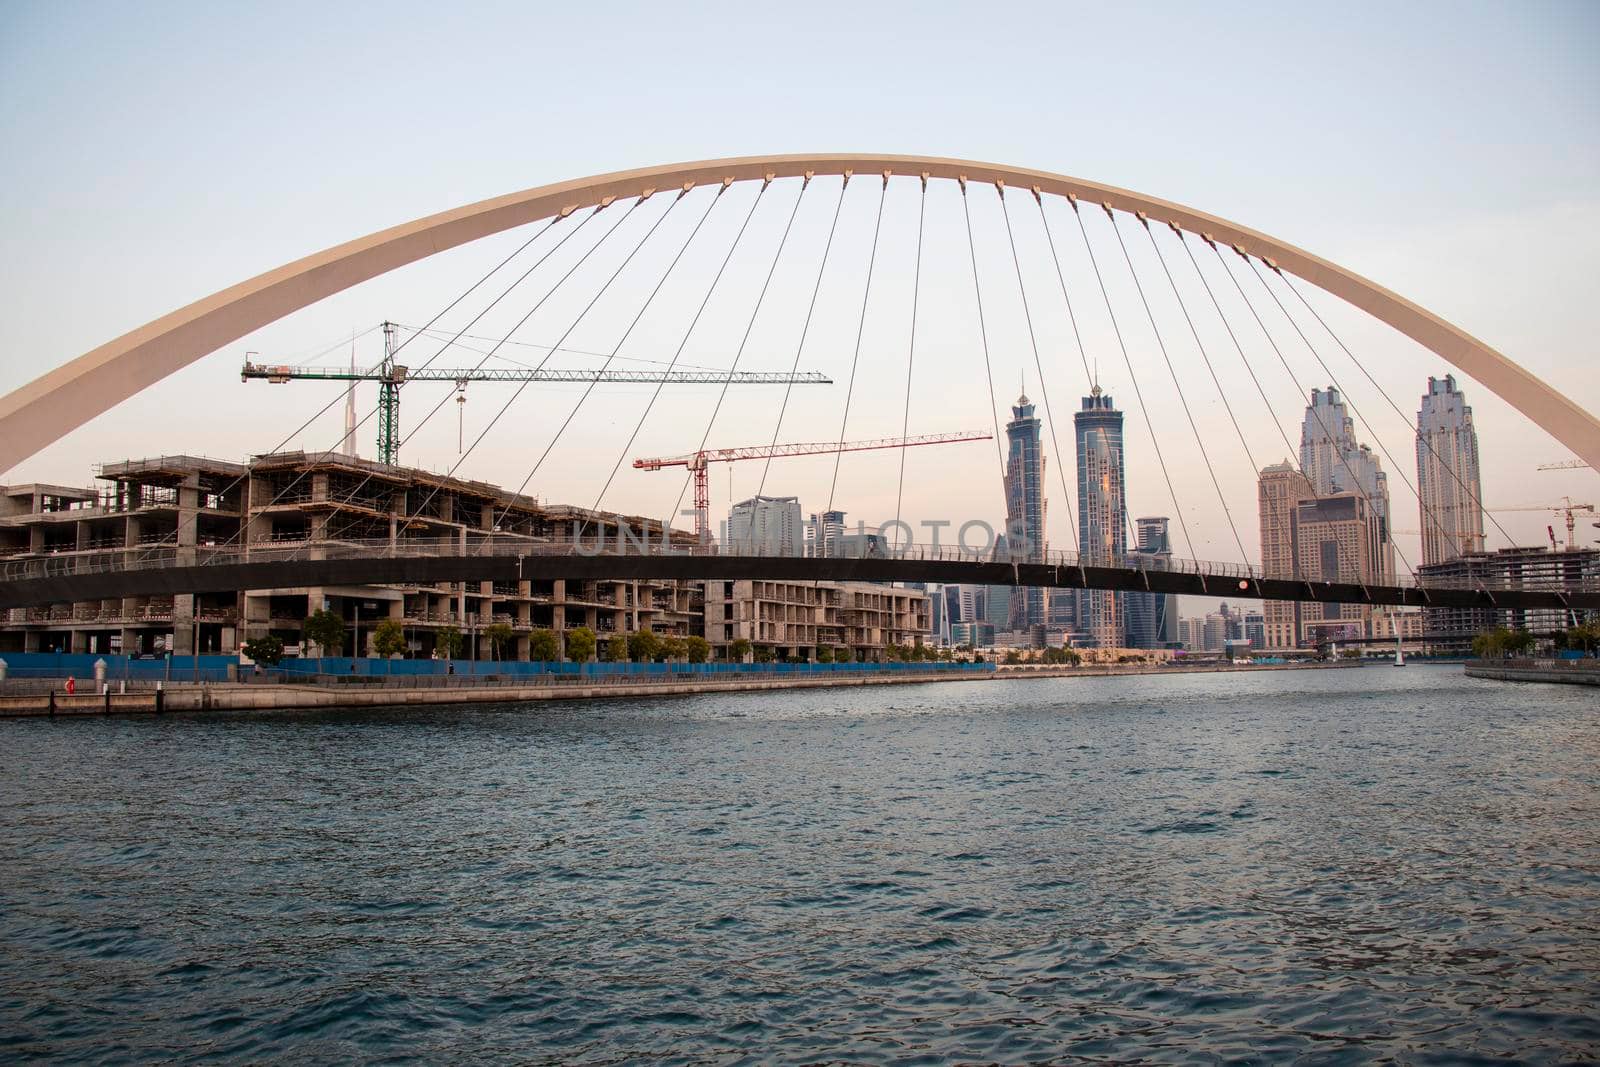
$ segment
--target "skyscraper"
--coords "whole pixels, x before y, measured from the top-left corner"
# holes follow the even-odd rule
[[[802,552],[801,512],[797,496],[779,497],[757,496],[735,504],[730,511],[725,541],[735,551],[770,556],[800,556]]]
[[[1450,374],[1441,379],[1430,376],[1417,418],[1416,452],[1422,540],[1422,564],[1428,565],[1484,550],[1484,516],[1482,506],[1478,445],[1471,410]]]
[[[1128,648],[1157,649],[1168,647],[1178,641],[1177,624],[1177,597],[1167,594],[1144,592],[1123,593],[1126,634],[1125,643]],[[1137,536],[1136,549],[1127,556],[1130,565],[1150,570],[1170,570],[1172,556],[1169,533],[1169,520],[1165,517],[1145,517],[1136,520]]]
[[[1116,566],[1126,553],[1127,526],[1124,475],[1123,415],[1096,383],[1074,417],[1079,501],[1079,552],[1085,565]],[[1119,647],[1124,639],[1121,595],[1102,590],[1087,590],[1081,593],[1078,626],[1094,647]]]
[[[1301,447],[1301,468],[1317,496],[1324,497],[1344,493],[1357,493],[1367,500],[1378,525],[1378,571],[1362,576],[1362,580],[1392,585],[1395,575],[1395,560],[1390,528],[1391,514],[1387,478],[1371,448],[1357,442],[1345,402],[1335,387],[1324,390],[1313,389],[1303,420]]]
[[[1046,460],[1041,447],[1040,420],[1034,415],[1035,407],[1024,393],[1012,406],[1013,418],[1006,426],[1009,448],[1005,479],[1007,510],[1007,533],[1014,560],[1021,562],[1043,562],[1045,557],[1045,526],[1044,473]],[[1025,588],[1013,597],[1010,606],[1009,629],[1018,630],[1047,622],[1045,591],[1040,588]]]
[[[812,514],[805,524],[805,553],[808,557],[825,558],[836,554],[834,548],[843,534],[845,512],[841,510],[832,510]]]
[[[1296,517],[1300,501],[1316,496],[1310,483],[1289,460],[1266,467],[1260,472],[1258,480],[1258,501],[1262,571],[1268,577],[1294,578],[1299,576]],[[1269,600],[1263,606],[1265,647],[1279,649],[1293,648],[1298,645],[1301,632],[1301,603]]]

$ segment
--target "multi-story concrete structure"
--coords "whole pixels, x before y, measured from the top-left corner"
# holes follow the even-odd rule
[[[729,644],[741,638],[781,659],[814,659],[818,649],[848,649],[857,661],[882,661],[888,645],[920,645],[930,629],[929,595],[923,591],[862,582],[824,583],[800,581],[739,580],[706,582],[704,602],[705,636],[717,655],[726,656]]]
[[[1352,419],[1338,390],[1331,386],[1325,390],[1313,389],[1303,418],[1300,467],[1319,497],[1355,492],[1365,498],[1378,524],[1378,570],[1366,580],[1392,585],[1395,573],[1395,555],[1390,533],[1391,513],[1387,477],[1371,448],[1356,441]]]
[[[725,541],[730,548],[742,553],[775,556],[802,556],[803,535],[800,505],[796,497],[757,496],[734,504],[730,512]]]
[[[1046,550],[1045,537],[1046,505],[1044,493],[1045,458],[1040,435],[1041,420],[1034,415],[1035,408],[1024,392],[1012,407],[1013,419],[1005,426],[1009,447],[1005,476],[1005,490],[1007,505],[1007,534],[1015,560],[1023,562],[1043,562]],[[1010,604],[1009,630],[1024,630],[1047,622],[1045,590],[1038,588],[1024,588],[1015,593]]]
[[[1288,460],[1263,468],[1258,477],[1258,503],[1262,570],[1267,577],[1300,577],[1295,520],[1299,503],[1315,495],[1311,484]],[[1301,603],[1269,600],[1263,607],[1265,648],[1288,649],[1298,646],[1301,629]]]
[[[1497,551],[1473,553],[1419,568],[1418,579],[1421,584],[1488,589],[1571,589],[1587,583],[1592,587],[1600,586],[1600,550],[1589,548],[1555,551],[1542,546],[1505,548]],[[1500,626],[1543,634],[1563,629],[1600,613],[1566,612],[1557,610],[1429,607],[1423,613],[1425,638],[1431,642],[1467,644],[1473,635]]]
[[[200,562],[211,549],[315,552],[330,542],[401,544],[410,552],[465,545],[491,531],[502,537],[526,537],[530,544],[573,537],[614,539],[620,523],[638,535],[662,536],[659,522],[637,517],[617,517],[534,500],[489,485],[330,453],[292,453],[261,456],[246,465],[182,456],[104,464],[98,490],[24,485],[0,490],[0,554],[11,557],[112,552],[150,561]],[[691,583],[619,581],[525,581],[305,587],[218,594],[138,597],[13,611],[0,624],[0,649],[143,653],[233,652],[244,639],[272,632],[298,647],[302,622],[311,612],[327,607],[350,623],[346,652],[363,652],[375,624],[388,617],[402,622],[412,655],[430,655],[446,629],[463,634],[467,656],[490,656],[489,627],[503,623],[514,633],[507,655],[526,658],[528,636],[535,627],[564,632],[585,625],[601,636],[650,628],[661,634],[688,635],[699,627],[698,591]],[[693,536],[673,534],[687,547]]]
[[[1127,523],[1124,476],[1123,413],[1115,408],[1112,398],[1095,385],[1074,417],[1077,458],[1079,553],[1088,565],[1119,565],[1127,549]],[[1090,589],[1079,594],[1078,626],[1092,647],[1118,647],[1124,638],[1122,594]]]
[[[1430,376],[1417,417],[1416,454],[1423,565],[1439,563],[1459,555],[1482,552],[1485,546],[1478,445],[1471,409],[1456,386],[1453,376],[1448,375],[1441,379]]]

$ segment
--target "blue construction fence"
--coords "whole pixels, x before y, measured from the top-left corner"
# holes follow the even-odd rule
[[[356,658],[344,657],[285,659],[271,670],[282,675],[435,676],[439,675],[520,677],[546,675],[597,676],[635,675],[826,674],[912,672],[927,673],[987,672],[996,669],[993,663],[919,662],[864,663],[653,663],[601,662],[579,664],[567,662]],[[97,661],[104,661],[108,680],[226,682],[236,675],[248,677],[253,669],[230,655],[175,655],[169,658],[143,658],[106,654],[0,652],[10,678],[93,678]]]

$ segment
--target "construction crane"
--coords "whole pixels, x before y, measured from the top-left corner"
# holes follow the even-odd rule
[[[262,380],[279,385],[293,380],[374,381],[379,383],[377,446],[379,461],[392,466],[399,458],[399,388],[407,381],[453,382],[457,388],[458,413],[464,401],[465,384],[472,381],[520,382],[718,384],[750,385],[765,384],[827,385],[832,379],[814,371],[793,373],[707,370],[673,371],[609,370],[506,367],[454,368],[425,367],[414,370],[395,362],[395,324],[384,322],[385,349],[382,363],[370,369],[263,364],[246,359],[241,374],[242,381]]]
[[[992,439],[992,432],[979,430],[848,442],[828,441],[703,450],[674,457],[634,459],[633,468],[654,471],[670,467],[686,467],[693,473],[695,488],[695,533],[699,544],[709,544],[708,510],[709,506],[708,469],[710,463],[755,459],[889,449]]]
[[[1513,512],[1555,512],[1564,514],[1567,534],[1566,547],[1569,552],[1577,548],[1575,536],[1575,513],[1582,512],[1596,513],[1596,505],[1585,503],[1573,503],[1569,497],[1563,497],[1563,505],[1534,506],[1534,505],[1488,508],[1487,511],[1500,513]],[[1552,550],[1556,549],[1553,529],[1551,535]]]
[[[1578,469],[1589,468],[1593,466],[1586,461],[1577,459],[1539,465],[1537,469],[1542,471],[1549,470]]]

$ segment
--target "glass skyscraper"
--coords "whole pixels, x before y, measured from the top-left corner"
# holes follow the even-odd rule
[[[1013,419],[1006,426],[1009,448],[1005,484],[1007,507],[1007,533],[1014,561],[1041,563],[1045,558],[1045,520],[1044,479],[1045,463],[1040,434],[1041,420],[1034,415],[1035,407],[1024,393],[1012,407]],[[1009,624],[1011,629],[1020,630],[1047,623],[1045,592],[1041,587],[1022,588],[1011,600]]]
[[[1127,523],[1124,476],[1123,413],[1115,408],[1112,398],[1095,385],[1074,417],[1079,505],[1079,551],[1084,565],[1118,566],[1127,551]],[[1078,626],[1094,647],[1121,647],[1124,640],[1123,602],[1120,594],[1101,590],[1084,590],[1079,598]]]
[[[1471,408],[1457,388],[1452,375],[1439,379],[1430,376],[1417,418],[1416,455],[1421,516],[1422,558],[1423,565],[1443,562],[1459,556],[1484,550],[1484,514],[1482,509],[1478,446]]]

